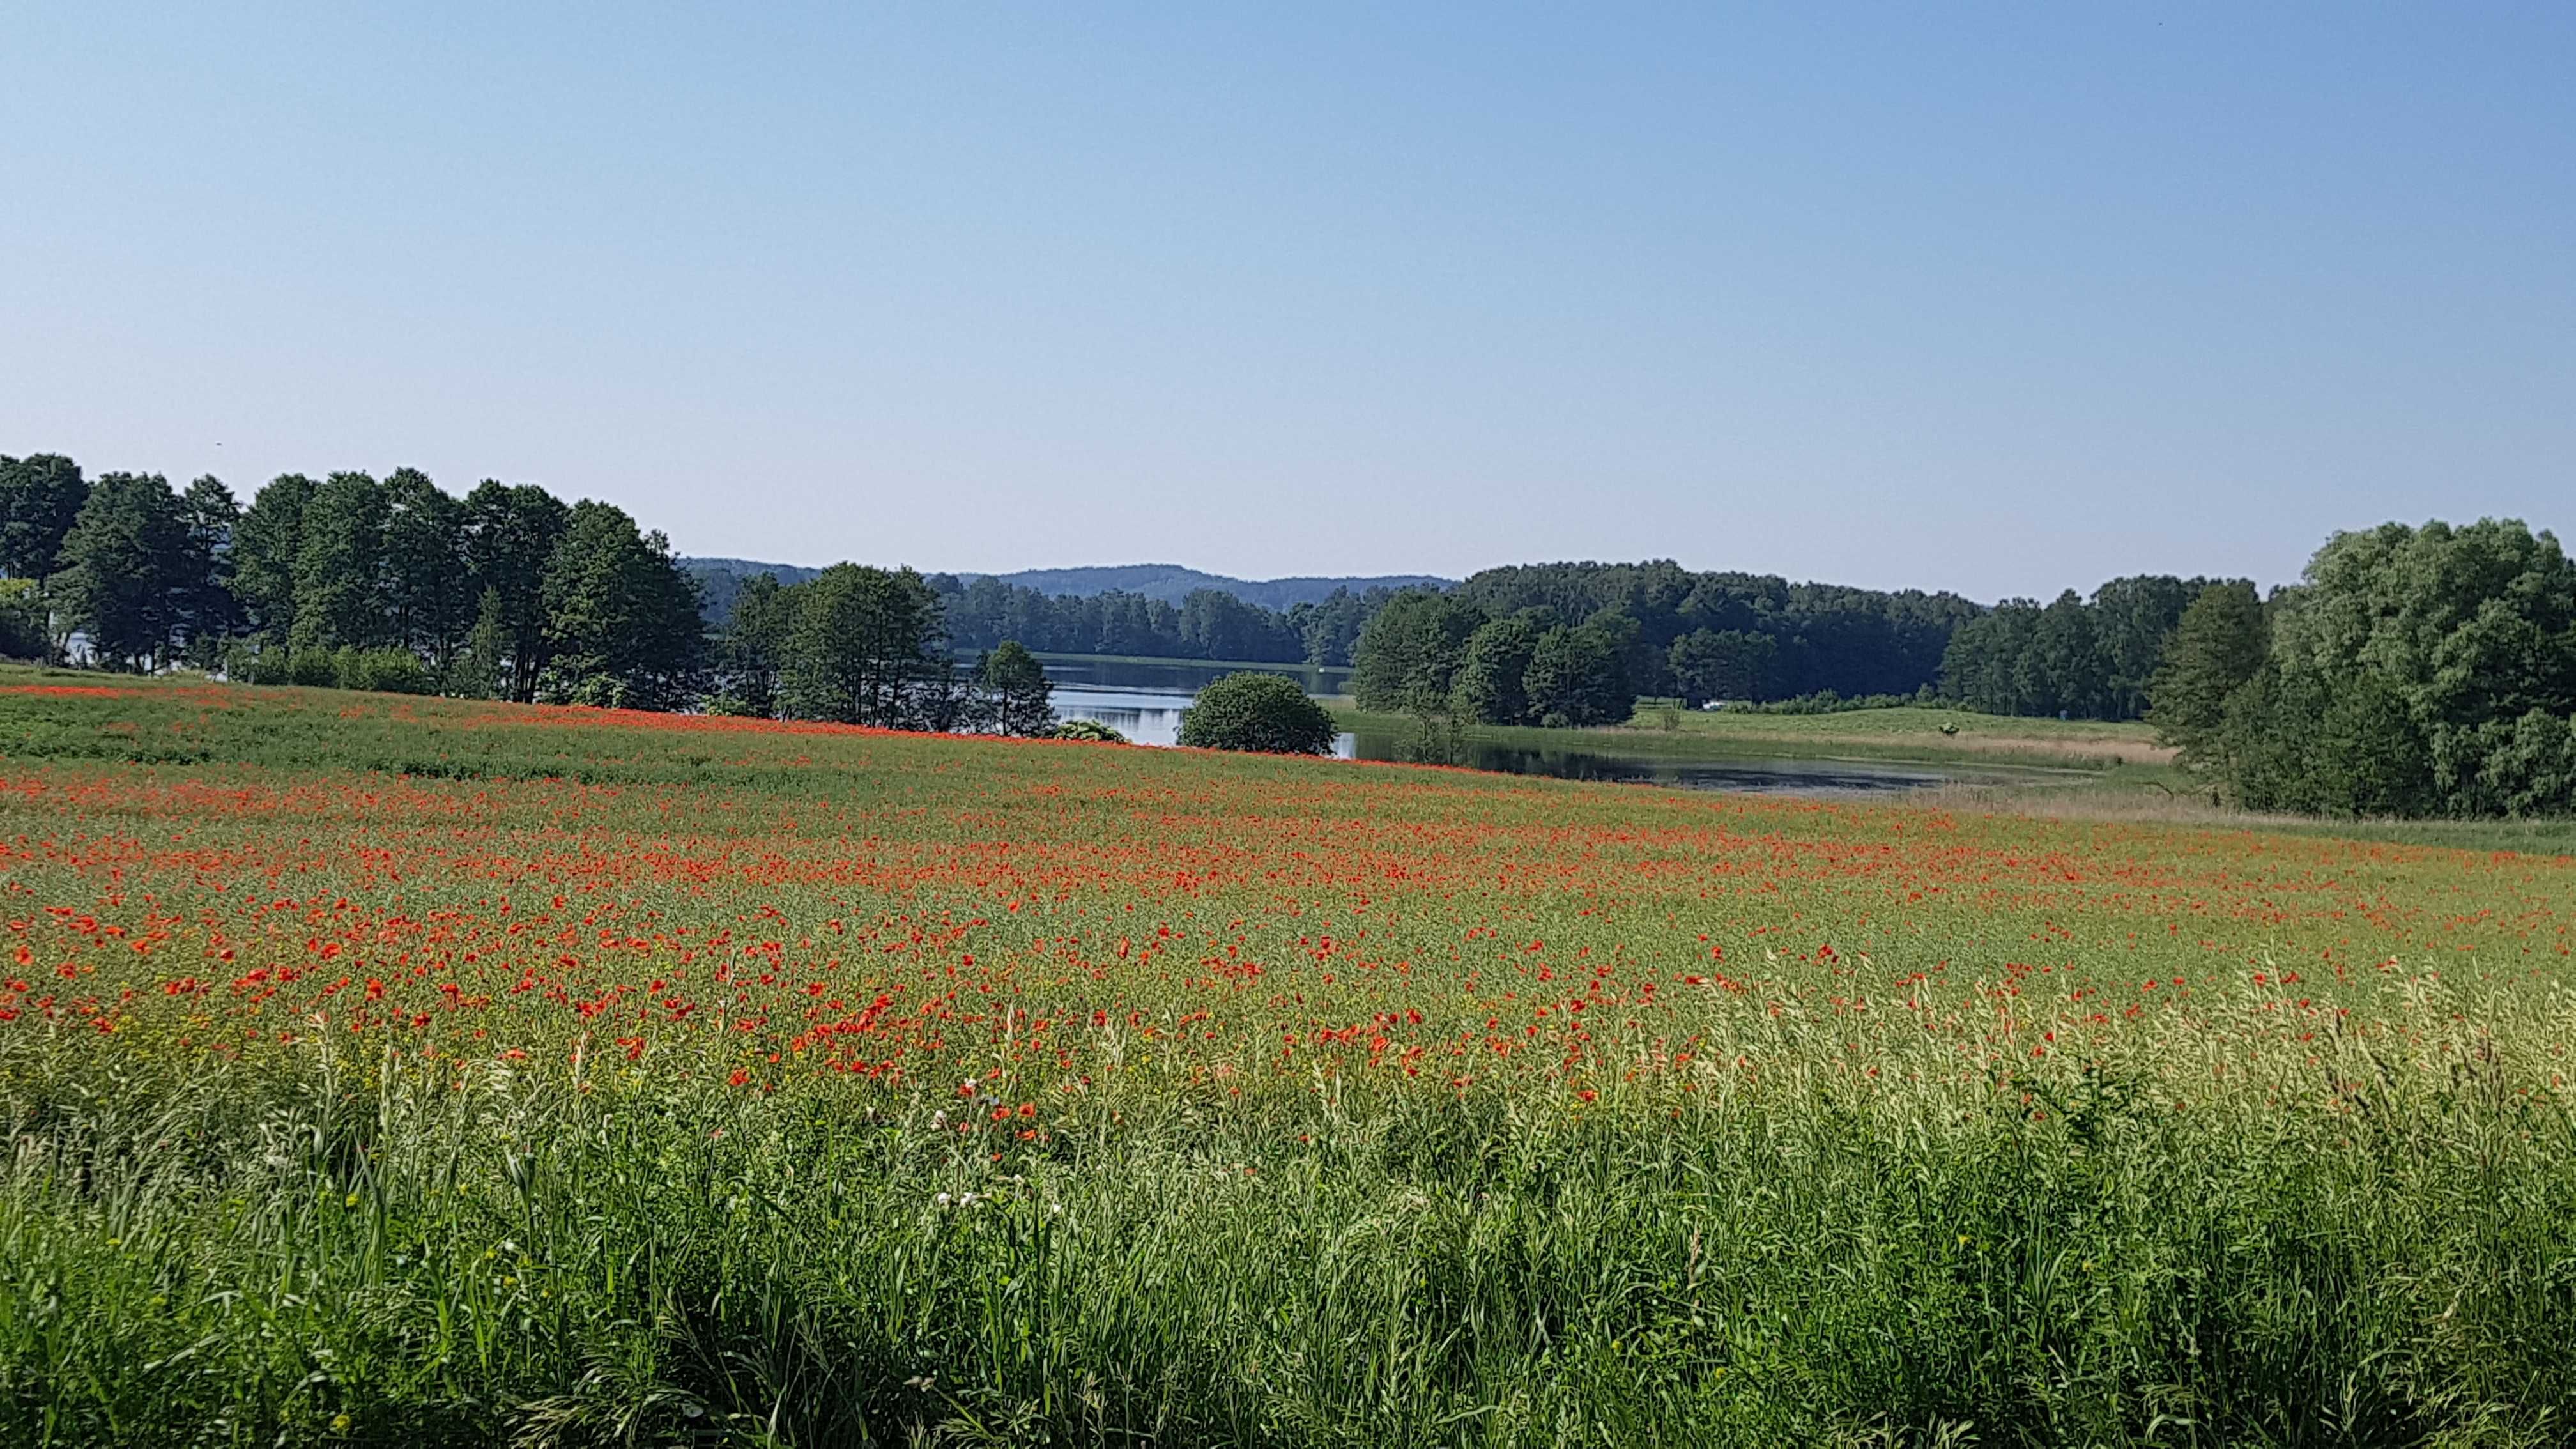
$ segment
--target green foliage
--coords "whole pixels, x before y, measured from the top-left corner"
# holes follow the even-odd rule
[[[341,688],[346,675],[341,665],[342,651],[313,648],[300,650],[279,650],[285,683],[309,688]]]
[[[385,577],[385,529],[389,503],[382,483],[362,471],[334,472],[312,491],[301,512],[298,549],[293,566],[294,618],[287,641],[298,650],[381,646],[396,643]]]
[[[301,474],[281,475],[259,491],[232,531],[230,557],[230,588],[247,628],[264,639],[282,647],[294,637],[296,569],[302,550],[303,516],[318,486]]]
[[[2230,697],[2258,674],[2269,652],[2268,626],[2251,582],[2235,581],[2208,585],[2189,603],[2165,648],[2150,689],[2152,707],[2147,716],[2165,742],[2178,746],[2185,766],[2212,769],[2224,760],[2219,751]]]
[[[211,589],[212,560],[200,552],[181,501],[159,475],[111,473],[97,479],[61,547],[61,570],[47,588],[71,626],[84,632],[98,661],[117,668],[162,667],[187,638],[191,606]]]
[[[2030,599],[2008,599],[1957,629],[1943,655],[1940,686],[1943,696],[1986,714],[2114,719],[2140,718],[2149,706],[2149,681],[2188,604],[2211,586],[2208,580],[2135,575],[2102,584],[2089,602],[2069,589],[2045,607]]]
[[[939,600],[920,575],[909,568],[891,571],[842,562],[785,591],[795,602],[780,669],[780,709],[785,716],[902,729],[929,728],[948,707],[945,682],[937,675],[946,655],[936,647],[940,638]]]
[[[51,657],[50,606],[37,580],[21,578],[0,579],[0,657],[22,661],[40,661]]]
[[[1393,594],[1393,589],[1373,587],[1355,595],[1347,588],[1337,588],[1321,603],[1298,603],[1288,610],[1287,621],[1303,645],[1302,657],[1305,663],[1320,666],[1348,666],[1359,636],[1369,619]]]
[[[345,646],[334,655],[336,681],[341,689],[416,695],[434,694],[436,679],[426,664],[413,652],[399,648],[360,649]]]
[[[1453,678],[1452,701],[1454,712],[1468,719],[1491,724],[1522,724],[1533,719],[1525,680],[1538,642],[1556,621],[1552,613],[1543,609],[1530,609],[1482,624],[1469,639]]]
[[[779,684],[793,629],[796,596],[782,586],[775,573],[763,572],[739,583],[717,652],[717,674],[725,695],[740,705],[740,713],[762,717],[775,716],[778,706]]]
[[[1779,668],[1779,642],[1771,635],[1747,631],[1699,629],[1675,639],[1667,651],[1667,670],[1681,698],[1691,701],[1759,702],[1771,697],[1770,683]]]
[[[1338,729],[1330,713],[1303,692],[1294,681],[1272,674],[1245,672],[1225,676],[1204,687],[1183,714],[1177,742],[1184,747],[1282,754],[1326,755],[1332,752]]]
[[[1625,721],[1632,714],[1635,695],[1629,681],[1620,640],[1598,623],[1571,628],[1561,625],[1549,627],[1535,640],[1523,682],[1527,711],[1541,723],[1551,727],[1600,725]]]
[[[200,667],[210,667],[221,655],[223,643],[238,630],[242,616],[233,591],[231,557],[241,509],[232,491],[218,478],[208,474],[195,479],[180,497],[179,509],[187,537],[180,578],[174,585],[180,634],[186,639],[191,660]]]
[[[970,741],[583,721],[494,707],[137,686],[111,698],[0,693],[0,733],[27,784],[0,802],[38,961],[78,964],[80,998],[38,972],[1,1030],[0,1441],[15,1444],[1142,1444],[1530,1449],[1558,1445],[2553,1445],[2576,1411],[2576,1146],[2561,1061],[2566,970],[2535,907],[2564,897],[2566,866],[2306,837],[1768,802],[1179,752],[1031,750]],[[764,953],[715,978],[721,930]]]
[[[1415,590],[1395,594],[1369,621],[1355,644],[1352,690],[1363,709],[1433,715],[1446,710],[1470,639],[1486,621],[1485,613],[1452,594]]]
[[[486,588],[479,599],[473,627],[468,633],[465,646],[454,655],[445,671],[441,692],[463,698],[494,699],[503,697],[504,669],[509,653],[509,637],[501,594],[496,588]]]
[[[989,649],[1010,638],[1036,651],[1050,652],[1289,663],[1325,654],[1320,662],[1340,664],[1347,660],[1333,655],[1338,630],[1343,651],[1365,613],[1344,593],[1330,606],[1299,605],[1285,613],[1264,608],[1217,589],[1194,590],[1177,605],[1120,589],[1086,595],[1049,596],[1037,589],[987,576],[964,582],[944,573],[925,580],[940,597],[949,642],[960,649]]]
[[[1669,560],[1635,564],[1547,564],[1490,569],[1470,577],[1454,593],[1491,618],[1530,608],[1548,608],[1561,619],[1609,623],[1610,616],[1634,622],[1634,633],[1621,640],[1631,684],[1641,694],[1671,695],[1685,692],[1669,674],[1671,644],[1694,631],[1755,633],[1776,641],[1765,695],[1809,693],[1829,688],[1846,693],[1911,692],[1935,678],[1952,632],[1979,612],[1976,605],[1958,595],[1907,590],[1888,592],[1789,581],[1776,576],[1686,570]]]
[[[2552,536],[2512,521],[2484,520],[2462,528],[2435,522],[2338,534],[2310,561],[2302,585],[2288,594],[2265,670],[2228,699],[2212,770],[2223,789],[2248,806],[2342,814],[2515,816],[2576,811],[2576,773],[2568,770],[2566,737],[2576,716],[2576,569]]]
[[[0,572],[14,579],[44,580],[64,566],[59,555],[86,501],[89,489],[76,462],[61,455],[37,454],[22,458],[0,457]]]
[[[978,663],[974,682],[981,696],[974,723],[979,730],[1007,735],[1033,737],[1054,735],[1057,727],[1051,697],[1052,687],[1036,657],[1015,641],[1004,640]]]
[[[1819,693],[1731,708],[1727,713],[1742,715],[1812,716],[1894,709],[1951,708],[1927,691],[1911,695],[1873,695],[1846,697],[1828,690]]]
[[[564,535],[547,564],[542,591],[550,662],[539,680],[538,695],[554,702],[667,711],[694,698],[703,641],[695,582],[678,567],[661,532],[641,532],[623,509],[586,499],[571,509]]]
[[[1123,733],[1103,723],[1087,719],[1073,719],[1060,722],[1054,730],[1054,737],[1059,739],[1100,743],[1129,744],[1129,739]]]
[[[392,642],[423,657],[433,669],[444,670],[476,620],[483,588],[477,588],[463,557],[464,504],[438,488],[424,473],[405,467],[385,479],[383,534],[384,590]]]
[[[486,595],[497,597],[495,624],[501,645],[493,656],[500,664],[499,697],[525,702],[534,698],[538,679],[550,661],[551,639],[547,626],[544,590],[547,569],[570,524],[570,507],[539,487],[484,480],[464,500],[460,529],[465,577],[479,608]]]
[[[2216,752],[2233,798],[2247,808],[2345,817],[2434,813],[2439,803],[2430,754],[2400,695],[2383,680],[2361,673],[2334,679],[2314,670],[2288,670],[2271,663],[2230,697]]]
[[[2111,579],[2096,590],[2090,605],[2092,629],[2102,669],[2098,685],[2103,701],[2102,718],[2126,720],[2145,717],[2150,706],[2152,679],[2162,663],[2166,644],[2192,604],[2209,586],[2206,581],[2161,575],[2143,575]]]

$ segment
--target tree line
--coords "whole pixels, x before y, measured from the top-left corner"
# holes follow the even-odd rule
[[[1867,590],[1738,573],[1698,573],[1661,561],[1638,564],[1579,563],[1504,567],[1479,572],[1448,593],[1409,591],[1393,596],[1366,621],[1353,646],[1354,694],[1365,708],[1445,715],[1493,724],[1587,724],[1625,720],[1639,694],[1750,703],[1826,694],[1919,696],[1932,690],[1952,634],[1981,610],[1958,594]]]
[[[89,664],[132,671],[191,665],[241,680],[660,710],[697,709],[912,728],[1044,734],[1054,727],[1043,670],[1025,647],[1001,641],[976,666],[961,671],[943,637],[940,598],[916,572],[839,564],[793,586],[765,574],[745,586],[730,629],[709,635],[697,582],[679,566],[665,536],[599,500],[563,501],[540,487],[487,480],[459,498],[416,470],[278,476],[244,506],[221,480],[204,476],[177,490],[160,474],[108,473],[89,480],[69,457],[41,454],[0,461],[0,652],[63,661],[77,638]]]
[[[2151,683],[2166,643],[2192,602],[2219,580],[2141,574],[2101,584],[2089,600],[2069,589],[2045,607],[2031,599],[2009,599],[1958,626],[1941,660],[1939,692],[1944,699],[1986,714],[2136,720],[2148,712]]]
[[[244,680],[854,722],[893,728],[1043,732],[1053,724],[1043,671],[1028,649],[1350,665],[1362,706],[1492,723],[1581,726],[1627,719],[1638,695],[1753,702],[1845,696],[1935,700],[1994,713],[2149,719],[2220,795],[2253,808],[2348,814],[2529,814],[2576,809],[2576,571],[2553,536],[2508,519],[2335,534],[2295,583],[2261,597],[2250,582],[2149,575],[1987,609],[1951,593],[1873,591],[1653,563],[1535,565],[1484,570],[1453,590],[1347,593],[1281,613],[1208,589],[1173,606],[1125,594],[1054,598],[996,581],[840,564],[788,583],[766,573],[739,582],[722,628],[707,627],[703,591],[656,532],[613,505],[490,480],[457,497],[415,469],[278,476],[245,504],[211,475],[177,489],[156,473],[85,475],[69,457],[0,457],[0,654],[61,661],[77,638],[91,664],[126,670],[192,665]]]
[[[2299,581],[2260,599],[2248,582],[2220,583],[2200,591],[2183,612],[2150,688],[2150,720],[2222,797],[2255,809],[2338,815],[2530,816],[2576,811],[2576,569],[2552,535],[2509,519],[2460,526],[2434,522],[2335,534],[2312,558]]]
[[[949,574],[932,574],[927,581],[941,600],[952,645],[961,649],[987,648],[1012,638],[1037,651],[1334,666],[1347,665],[1362,625],[1392,594],[1386,589],[1355,593],[1343,587],[1321,602],[1300,602],[1285,610],[1271,610],[1215,588],[1193,590],[1177,605],[1127,591],[1055,596],[988,576],[964,582]]]

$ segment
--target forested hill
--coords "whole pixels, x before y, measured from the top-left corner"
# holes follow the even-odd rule
[[[962,584],[989,577],[1001,583],[1056,598],[1089,598],[1114,593],[1177,606],[1195,592],[1212,589],[1273,612],[1284,612],[1298,604],[1323,604],[1339,589],[1358,596],[1375,589],[1393,590],[1417,586],[1446,587],[1454,581],[1419,575],[1363,577],[1295,577],[1264,580],[1245,580],[1208,573],[1172,563],[1028,570],[1001,575],[953,574]],[[739,559],[683,557],[679,563],[705,585],[709,623],[720,626],[730,614],[733,597],[741,581],[762,572],[774,572],[783,585],[812,577],[817,569]]]
[[[1216,589],[1263,608],[1283,612],[1300,603],[1321,604],[1338,589],[1361,595],[1373,589],[1397,590],[1412,587],[1447,587],[1455,581],[1430,576],[1414,575],[1331,577],[1290,577],[1266,580],[1242,580],[1170,564],[1138,565],[1032,570],[993,576],[1001,582],[1055,596],[1089,597],[1110,592],[1128,593],[1177,605],[1199,589]],[[971,582],[981,575],[959,574],[961,580]]]

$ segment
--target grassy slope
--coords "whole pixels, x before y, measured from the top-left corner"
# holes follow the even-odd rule
[[[1534,748],[1595,750],[1623,754],[1872,759],[2109,770],[2121,764],[2158,763],[2170,756],[2142,725],[2002,719],[1946,710],[1904,708],[1817,716],[1766,715],[1673,711],[1671,730],[1657,711],[1644,711],[1628,725],[1568,730],[1477,725],[1474,737]],[[1407,717],[1368,713],[1337,700],[1335,711],[1347,729],[1398,734],[1416,728]],[[1956,727],[1956,734],[1941,733],[1944,724]]]
[[[2575,1413],[2576,1134],[2564,1063],[2576,865],[2157,823],[1700,795],[1397,767],[905,736],[291,690],[258,691],[0,676],[0,860],[21,960],[0,1008],[0,1098],[14,1141],[0,1178],[0,1438],[16,1442],[885,1442],[1259,1444],[2170,1443],[2184,1418],[2202,1443],[2554,1443]]]

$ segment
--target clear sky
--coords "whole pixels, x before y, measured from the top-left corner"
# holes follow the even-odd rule
[[[89,468],[220,474],[245,494],[275,472],[420,466],[457,491],[488,475],[616,501],[690,553],[976,569],[1168,560],[1236,574],[1465,572],[1503,561],[1648,558],[1997,598],[2148,570],[2289,577],[2332,528],[2497,513],[2576,533],[2576,5],[1915,5],[1872,7],[841,5],[10,6],[0,12],[0,452],[69,451]]]

